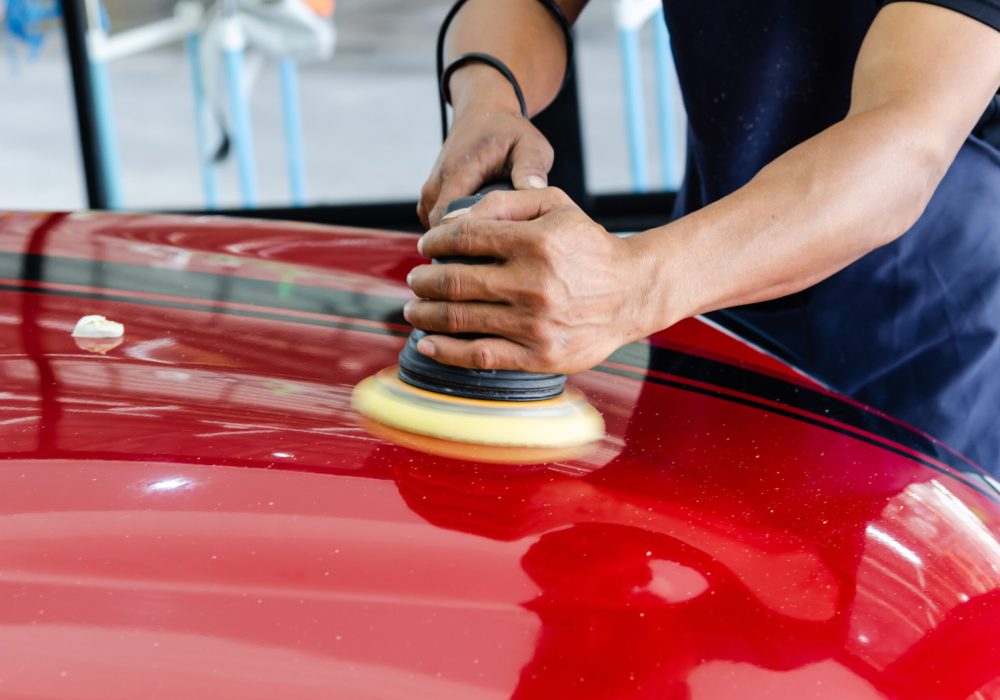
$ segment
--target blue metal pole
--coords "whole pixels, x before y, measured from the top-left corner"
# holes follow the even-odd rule
[[[218,209],[217,180],[214,166],[211,161],[211,155],[208,149],[208,138],[206,130],[206,112],[203,86],[201,77],[199,49],[200,40],[197,35],[191,35],[185,40],[190,65],[194,103],[197,154],[206,206],[210,210]]]
[[[639,36],[639,30],[623,29],[619,31],[623,63],[623,75],[625,91],[627,128],[631,170],[634,189],[640,192],[649,191],[646,128],[642,90],[642,73]]]
[[[107,198],[108,209],[119,209],[122,205],[120,169],[115,131],[115,125],[107,67],[103,60],[89,60],[92,79],[92,96],[95,107],[97,139],[100,153]]]
[[[233,125],[233,139],[236,149],[240,183],[244,207],[255,208],[257,199],[256,182],[256,170],[251,122],[248,101],[243,80],[243,49],[226,49],[224,53]]]
[[[678,147],[675,96],[673,81],[675,69],[670,48],[670,41],[662,8],[654,18],[654,53],[656,62],[657,92],[659,119],[659,134],[662,178],[665,189],[674,190],[679,186],[682,177],[676,156]]]
[[[281,88],[284,126],[287,150],[290,187],[293,206],[301,206],[305,204],[306,194],[300,103],[296,61],[286,58],[280,61]]]

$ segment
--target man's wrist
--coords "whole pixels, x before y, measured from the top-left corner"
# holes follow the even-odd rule
[[[499,111],[520,114],[520,106],[512,85],[501,73],[491,66],[473,63],[458,68],[450,78],[449,85],[452,98],[452,104],[456,117],[471,111]]]
[[[693,288],[688,279],[690,270],[684,262],[684,251],[667,229],[663,227],[632,236],[627,239],[632,250],[638,280],[643,287],[639,290],[645,307],[644,322],[647,335],[671,326],[680,321],[699,313]]]

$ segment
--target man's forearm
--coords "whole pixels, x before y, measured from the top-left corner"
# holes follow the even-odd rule
[[[472,50],[496,56],[512,70],[524,93],[530,114],[536,114],[548,106],[558,90],[566,68],[566,51],[562,31],[548,10],[537,0],[470,0],[458,14],[449,32],[446,47],[447,61]],[[455,72],[449,82],[454,106],[458,112],[483,100],[518,107],[512,88],[502,76],[490,67],[472,64]],[[569,20],[575,21],[587,0],[559,0]]]
[[[664,227],[643,234],[640,246],[645,258],[656,267],[657,297],[671,299],[660,322],[663,327],[689,315],[775,298],[799,291],[833,274],[870,251],[895,239],[917,221],[950,160],[920,145],[919,133],[901,126],[901,116],[888,107],[851,116],[776,159],[743,188],[709,206]]]

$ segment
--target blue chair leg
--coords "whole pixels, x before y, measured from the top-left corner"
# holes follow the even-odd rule
[[[238,161],[239,179],[242,195],[243,205],[248,208],[255,208],[257,201],[256,178],[256,170],[249,105],[243,79],[244,75],[243,51],[229,49],[224,51],[228,87],[233,123],[233,137]]]
[[[623,62],[627,129],[632,179],[635,191],[644,192],[649,190],[646,127],[639,34],[637,30],[620,29],[620,39]]]
[[[217,182],[216,173],[208,148],[208,137],[206,127],[206,106],[202,81],[201,77],[199,49],[200,40],[197,35],[192,35],[185,40],[191,70],[192,88],[194,101],[196,144],[203,191],[206,206],[210,211],[218,208]]]
[[[280,61],[280,69],[283,115],[287,151],[291,196],[294,207],[305,205],[306,193],[302,132],[297,67],[296,62],[287,58]]]

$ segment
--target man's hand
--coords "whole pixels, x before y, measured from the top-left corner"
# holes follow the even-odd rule
[[[422,190],[417,212],[425,226],[438,226],[444,210],[451,201],[471,194],[486,184],[499,179],[510,179],[516,190],[546,188],[548,173],[553,163],[553,150],[549,143],[530,121],[520,114],[517,101],[510,87],[502,77],[492,69],[480,66],[468,66],[455,75],[455,82],[469,78],[484,83],[500,81],[487,98],[479,98],[476,104],[456,109],[456,119],[429,177]]]
[[[486,184],[498,179],[510,179],[517,190],[545,188],[553,160],[552,148],[528,120],[523,118],[512,85],[493,67],[476,64],[460,67],[449,79],[454,118],[448,138],[421,193],[418,214],[425,226],[437,226],[445,208],[452,200],[472,194]],[[522,89],[529,115],[534,116],[544,109],[556,96],[566,70],[566,47],[561,29],[547,8],[536,0],[470,0],[457,15],[448,36],[447,60],[472,51],[487,53],[498,58],[508,66]],[[556,0],[570,22],[574,22],[588,0]]]
[[[571,373],[593,367],[622,345],[670,323],[663,307],[666,296],[650,287],[658,276],[645,269],[654,259],[642,253],[637,239],[617,238],[591,221],[561,190],[550,188],[536,191],[492,192],[466,213],[449,219],[423,236],[417,248],[427,257],[464,256],[493,256],[499,262],[485,265],[441,264],[415,267],[407,281],[421,300],[408,303],[403,315],[416,327],[431,333],[479,333],[497,337],[468,340],[429,334],[417,348],[424,354],[442,363],[479,369],[502,369],[540,372]]]

